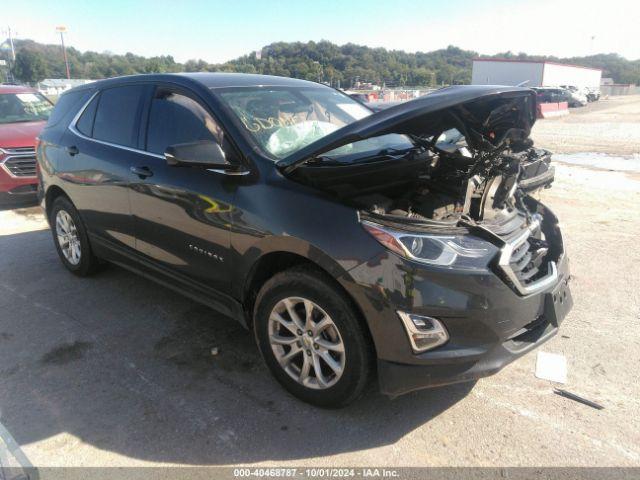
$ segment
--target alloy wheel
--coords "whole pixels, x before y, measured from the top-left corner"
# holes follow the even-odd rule
[[[345,366],[345,347],[338,328],[329,315],[314,302],[302,297],[287,297],[277,303],[270,314],[268,331],[271,348],[278,362],[288,375],[302,385],[312,389],[326,389],[336,384],[342,376]]]
[[[58,210],[56,217],[55,226],[58,243],[65,258],[69,263],[75,266],[79,264],[81,259],[81,246],[76,226],[71,216],[64,210]]]

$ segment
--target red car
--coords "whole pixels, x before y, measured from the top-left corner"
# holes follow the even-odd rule
[[[0,85],[0,200],[4,203],[13,200],[28,200],[35,199],[37,187],[35,149],[36,138],[45,125],[53,107],[52,103],[45,97],[37,91],[29,87],[9,85]]]

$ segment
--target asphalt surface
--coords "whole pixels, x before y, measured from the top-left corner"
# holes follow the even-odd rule
[[[569,371],[565,389],[604,405],[600,411],[554,394],[553,383],[534,377],[536,352],[532,352],[494,376],[475,383],[422,391],[391,400],[372,391],[362,400],[337,412],[317,409],[296,400],[279,387],[263,365],[250,334],[233,321],[134,274],[112,266],[92,278],[80,279],[67,272],[58,260],[50,235],[37,208],[0,211],[0,422],[35,466],[98,466],[187,465],[438,466],[640,466],[640,277],[637,271],[640,260],[640,175],[558,165],[556,184],[542,197],[559,215],[572,261],[574,308],[563,324],[560,333],[540,350],[566,355]]]

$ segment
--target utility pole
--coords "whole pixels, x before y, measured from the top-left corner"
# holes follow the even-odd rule
[[[13,66],[15,63],[16,54],[15,56],[15,49],[13,41],[13,35],[16,32],[12,32],[11,28],[12,27],[8,26],[6,32],[3,30],[2,34],[7,33],[11,52],[11,56],[8,62],[7,82],[11,82],[15,81],[13,74]]]
[[[15,51],[12,34],[11,29],[11,27],[8,27],[8,37],[10,44],[12,55],[12,61],[16,62],[15,61],[16,56],[15,55]]]
[[[64,41],[64,33],[66,33],[66,27],[64,26],[56,26],[56,31],[60,33],[61,43],[62,50],[65,64],[66,70],[67,79],[70,79],[70,71]]]

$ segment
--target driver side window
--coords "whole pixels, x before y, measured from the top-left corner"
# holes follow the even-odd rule
[[[198,102],[183,94],[164,88],[158,88],[151,102],[147,132],[146,150],[152,153],[163,155],[168,146],[199,141],[214,141],[223,146],[223,131],[213,117]]]

